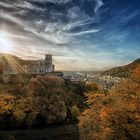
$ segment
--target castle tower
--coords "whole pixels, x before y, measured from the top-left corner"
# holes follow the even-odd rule
[[[45,57],[45,63],[48,65],[52,65],[52,55],[50,54],[46,54]]]
[[[52,63],[52,55],[51,54],[47,54],[45,55],[44,64],[44,71],[45,73],[52,72],[54,71],[54,67]]]

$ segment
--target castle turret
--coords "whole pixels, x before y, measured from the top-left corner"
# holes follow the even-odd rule
[[[46,54],[45,57],[45,61],[44,61],[46,65],[52,65],[52,55],[50,54]]]
[[[39,61],[40,68],[39,69],[39,73],[45,73],[43,74],[50,72],[54,72],[54,65],[52,63],[52,55],[50,54],[46,54],[45,57],[45,59]]]

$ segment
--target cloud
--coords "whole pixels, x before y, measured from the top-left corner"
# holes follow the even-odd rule
[[[23,25],[23,22],[25,21],[20,20],[20,19],[15,17],[8,13],[1,12],[0,14],[0,18],[4,19],[9,20],[9,21],[19,25]]]
[[[96,6],[94,11],[96,12],[94,13],[98,12],[98,11],[104,4],[102,0],[96,0]]]
[[[0,7],[8,8],[12,8],[14,7],[10,4],[4,2],[0,2]]]
[[[4,1],[4,0],[0,2],[0,31],[6,32],[6,37],[12,39],[15,43],[15,53],[20,56],[24,58],[29,58],[33,59],[41,57],[50,50],[51,50],[54,55],[54,59],[58,68],[73,69],[100,69],[107,68],[111,67],[115,65],[119,65],[128,61],[130,53],[132,49],[130,48],[136,48],[132,43],[126,43],[132,41],[136,34],[138,37],[138,34],[134,31],[138,29],[137,22],[133,21],[138,16],[139,11],[138,9],[132,10],[126,8],[120,9],[121,7],[118,2],[117,4],[113,2],[110,5],[110,1],[106,2],[101,0],[27,0],[21,1],[23,0]],[[133,51],[133,58],[139,55]],[[129,28],[132,26],[131,22],[134,26],[133,31]],[[137,53],[140,51],[137,44]],[[127,44],[128,48],[124,47]],[[139,41],[137,40],[137,41],[139,45]]]
[[[29,1],[38,2],[49,2],[54,3],[63,4],[61,3],[65,4],[69,2],[71,2],[71,0],[31,0]]]
[[[35,5],[30,3],[31,2],[23,1],[19,1],[21,2],[14,3],[14,5],[15,7],[27,9],[32,10],[38,10],[36,11],[40,10],[38,11],[44,11],[44,9],[39,7]]]
[[[92,30],[88,30],[75,33],[70,33],[67,35],[74,36],[80,36],[88,34],[95,33],[99,32],[101,29],[90,29]]]

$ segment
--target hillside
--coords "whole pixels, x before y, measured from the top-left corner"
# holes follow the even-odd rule
[[[120,67],[116,67],[109,70],[103,72],[101,75],[102,76],[110,75],[116,77],[129,78],[131,75],[134,69],[138,67],[140,64],[140,58],[127,65],[122,66]]]

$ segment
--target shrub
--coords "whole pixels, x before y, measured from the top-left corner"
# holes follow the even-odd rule
[[[80,111],[77,105],[75,105],[77,104],[73,105],[71,109],[72,119],[73,121],[77,121],[78,119],[79,114],[80,116]]]
[[[86,86],[86,92],[90,92],[88,91],[92,92],[90,91],[95,92],[99,91],[99,87],[98,87],[97,83],[93,82],[91,83],[87,83]]]

